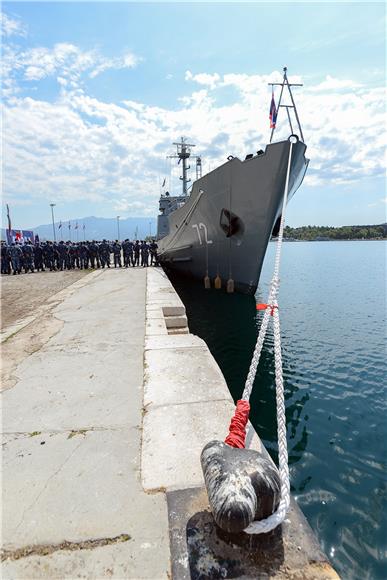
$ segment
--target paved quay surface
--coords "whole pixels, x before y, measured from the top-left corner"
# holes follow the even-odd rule
[[[146,271],[139,269],[98,271],[82,279],[76,286],[62,291],[59,304],[44,314],[54,320],[53,335],[35,352],[24,358],[16,368],[17,382],[3,393],[3,518],[2,541],[7,558],[2,565],[2,578],[167,578],[170,570],[167,507],[164,493],[146,494],[141,487],[140,468]],[[22,332],[28,333],[28,325],[6,341],[23,341]]]
[[[212,439],[224,440],[235,407],[223,376],[204,341],[190,333],[184,306],[164,272],[156,267],[91,272],[57,293],[48,292],[46,300],[2,330],[2,423],[3,433],[2,562],[1,579],[8,580],[91,578],[202,580],[212,578],[338,579],[294,500],[287,521],[273,532],[256,537],[246,535],[230,536],[215,526],[208,504],[200,464],[200,451]],[[259,439],[255,434],[252,446],[265,452]]]
[[[48,299],[59,292],[85,276],[90,274],[91,270],[70,270],[50,272],[47,268],[44,272],[39,272],[17,275],[6,275],[1,277],[1,324],[3,329],[35,313],[38,308],[45,304]]]

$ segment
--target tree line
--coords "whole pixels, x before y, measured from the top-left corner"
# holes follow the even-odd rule
[[[284,238],[310,241],[327,240],[352,240],[387,239],[387,223],[379,225],[370,225],[348,226],[337,227],[321,226],[311,226],[311,225],[294,228],[287,226],[284,229]]]

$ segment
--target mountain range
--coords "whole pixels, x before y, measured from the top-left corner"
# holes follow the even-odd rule
[[[55,222],[56,240],[66,240],[70,239],[70,233],[72,241],[94,240],[103,240],[101,239],[114,240],[119,237],[122,240],[127,238],[132,240],[137,239],[141,240],[150,235],[155,236],[157,225],[156,218],[152,217],[135,217],[121,218],[119,221],[119,236],[118,231],[117,218],[101,218],[92,216],[90,217],[80,218],[71,220],[71,229],[68,228],[69,222],[62,222],[62,227],[59,228],[60,222]],[[23,229],[29,230],[33,230],[35,236],[37,233],[41,241],[48,240],[53,240],[53,228],[52,223]],[[5,230],[2,230],[2,236],[5,236]],[[78,223],[78,230],[74,229]],[[85,228],[83,231],[83,224]]]

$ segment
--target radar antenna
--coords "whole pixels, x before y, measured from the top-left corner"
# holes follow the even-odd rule
[[[181,136],[181,142],[173,143],[173,145],[176,145],[177,150],[176,155],[169,155],[168,158],[172,158],[179,159],[178,164],[182,161],[182,165],[183,175],[179,177],[182,182],[182,195],[186,197],[188,194],[188,190],[187,185],[192,180],[188,178],[187,173],[191,166],[187,165],[187,160],[191,157],[191,149],[196,145],[187,143],[185,138]],[[196,159],[196,176],[201,175],[201,158],[197,156],[192,156],[192,157]]]
[[[292,94],[291,87],[296,86],[303,86],[303,84],[289,83],[287,76],[287,67],[283,67],[283,79],[282,83],[268,83],[268,85],[272,86],[281,86],[281,90],[277,110],[278,112],[281,107],[286,109],[289,123],[292,134],[293,132],[293,128],[289,111],[289,109],[293,109],[298,127],[300,133],[301,139],[304,143],[304,139],[300,122],[298,115],[296,106]],[[285,86],[287,87],[290,97],[292,105],[285,105],[281,104],[283,92]],[[271,131],[270,142],[271,143],[276,126],[274,126]],[[277,115],[277,121],[278,119],[278,114]]]

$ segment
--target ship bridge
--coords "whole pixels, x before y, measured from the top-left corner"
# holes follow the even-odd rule
[[[168,218],[169,214],[180,208],[187,200],[188,196],[186,195],[172,196],[167,192],[161,195],[159,202],[159,207],[160,215],[158,216],[157,237],[159,239],[169,234],[169,222]]]

